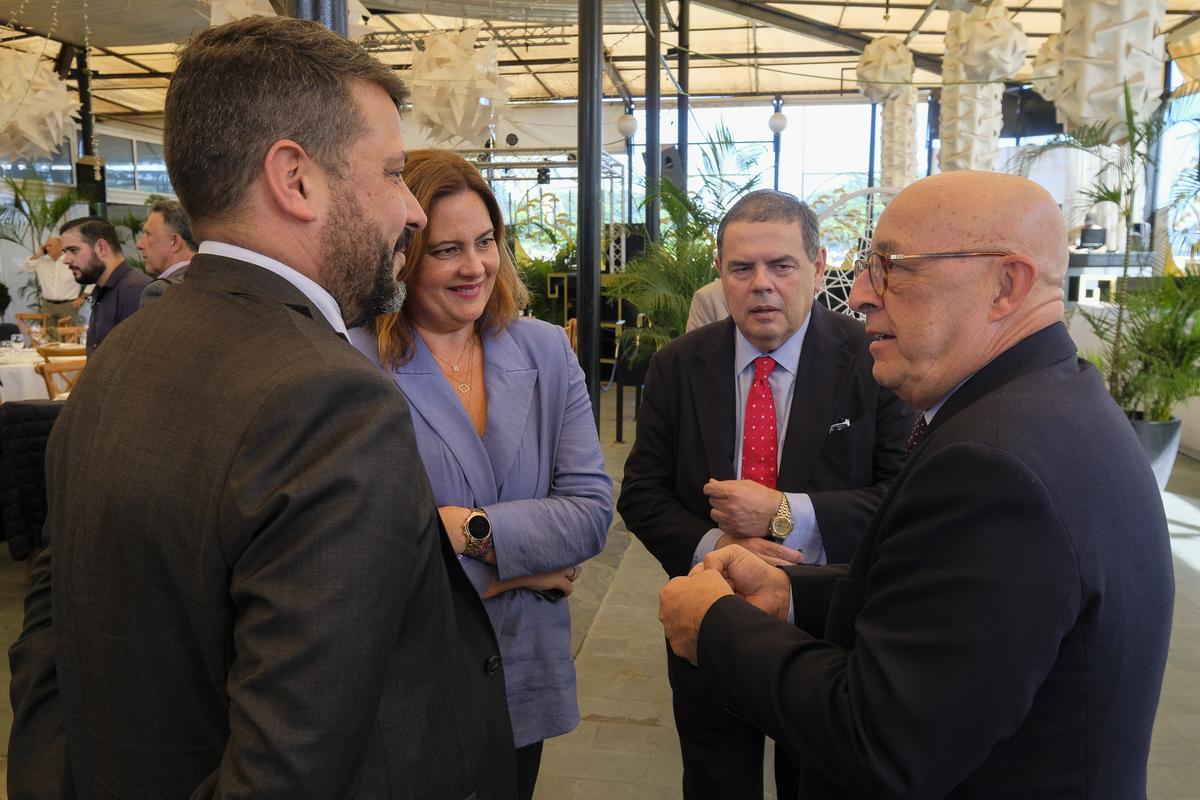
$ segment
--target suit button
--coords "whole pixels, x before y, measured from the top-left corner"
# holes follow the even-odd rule
[[[486,659],[484,666],[487,675],[494,675],[499,672],[501,665],[501,660],[499,656],[494,655]]]

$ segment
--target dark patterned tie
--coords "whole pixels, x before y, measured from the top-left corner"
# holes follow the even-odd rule
[[[926,433],[928,426],[924,414],[921,414],[914,426],[907,440],[907,447],[906,454],[910,454],[918,445]]]
[[[770,356],[761,356],[755,359],[755,373],[747,399],[743,435],[742,462],[741,477],[774,489],[777,483],[777,440],[775,406],[768,378],[777,364]]]

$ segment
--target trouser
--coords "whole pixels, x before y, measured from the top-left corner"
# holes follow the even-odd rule
[[[43,299],[41,305],[42,313],[49,314],[49,321],[51,326],[57,326],[59,318],[68,316],[72,319],[68,324],[76,327],[80,324],[79,320],[78,309],[73,301],[59,302],[53,302]]]
[[[540,741],[516,749],[518,796],[518,800],[532,800],[540,767],[540,763],[544,741]]]
[[[725,710],[704,685],[699,670],[672,652],[668,643],[668,675],[672,689],[674,714],[683,763],[683,797],[687,800],[749,800],[763,796],[764,735],[744,720]],[[796,800],[799,794],[797,769],[782,747],[776,746],[774,756],[776,789],[779,800]]]

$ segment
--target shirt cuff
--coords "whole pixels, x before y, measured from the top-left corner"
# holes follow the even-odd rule
[[[719,539],[723,536],[723,532],[718,528],[713,528],[708,531],[700,541],[695,549],[692,561],[693,568],[697,564],[703,561],[704,557],[715,549]]]
[[[788,547],[802,551],[805,557],[805,564],[826,564],[826,556],[814,508],[810,497],[804,493],[784,493],[790,506],[794,525],[792,532],[783,543]]]

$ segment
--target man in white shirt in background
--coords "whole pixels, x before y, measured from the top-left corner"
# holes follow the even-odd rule
[[[154,279],[143,291],[139,306],[144,306],[160,297],[171,286],[182,281],[188,266],[198,247],[191,230],[187,215],[182,206],[177,201],[161,200],[153,204],[136,245],[145,263],[147,273]]]
[[[48,314],[52,323],[64,317],[70,317],[70,325],[80,325],[80,308],[83,304],[84,296],[71,271],[62,260],[61,239],[53,235],[38,249],[38,255],[27,258],[21,269],[24,273],[35,272],[41,298],[40,308],[42,313]]]

